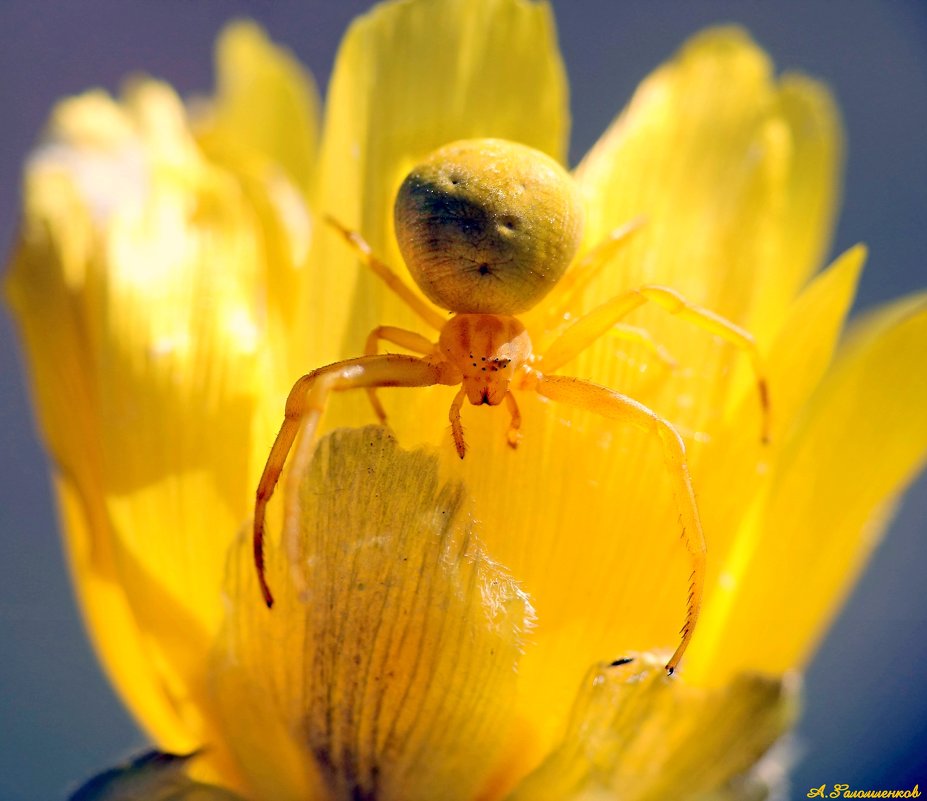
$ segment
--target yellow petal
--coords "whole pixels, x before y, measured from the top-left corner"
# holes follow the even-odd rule
[[[228,25],[220,36],[216,46],[217,97],[204,136],[212,148],[230,148],[238,160],[261,157],[264,169],[283,169],[289,180],[305,194],[309,193],[316,170],[319,106],[316,88],[312,78],[289,52],[270,42],[262,29],[253,22],[240,21]]]
[[[409,169],[431,150],[456,139],[489,135],[523,142],[562,159],[568,138],[566,87],[549,5],[523,0],[445,1],[382,4],[353,23],[341,46],[330,85],[321,152],[321,179],[315,207],[360,232],[398,272],[405,273],[392,233],[392,206],[397,188]],[[374,276],[358,271],[357,261],[334,231],[320,235],[313,251],[313,291],[308,297],[309,367],[362,351],[363,338],[378,324],[422,325]]]
[[[775,385],[775,408],[772,438],[779,441],[788,437],[805,403],[817,387],[830,365],[855,295],[856,289],[867,253],[866,248],[858,245],[841,255],[828,269],[821,273],[797,299],[785,317],[777,337],[770,349],[766,366],[770,382]]]
[[[336,796],[387,799],[471,799],[477,796],[494,768],[510,726],[517,664],[532,611],[514,581],[483,553],[463,485],[439,481],[437,458],[426,451],[404,452],[384,428],[341,430],[322,440],[301,482],[298,525],[287,568],[284,550],[269,551],[270,579],[279,598],[271,611],[264,607],[255,578],[249,542],[234,554],[229,576],[230,616],[214,668],[218,700],[228,734],[261,797],[288,799]]]
[[[816,267],[830,236],[841,142],[836,109],[826,89],[804,77],[791,76],[776,84],[767,55],[738,27],[709,29],[691,39],[673,59],[644,80],[627,108],[577,168],[577,178],[589,198],[588,240],[593,244],[618,225],[642,214],[647,221],[611,281],[618,286],[658,281],[669,283],[684,291],[697,290],[700,302],[745,321],[752,304],[770,303],[769,298],[752,296],[757,281],[769,282],[763,289],[775,290],[774,280],[788,290],[775,299],[779,312]],[[647,258],[639,258],[656,246],[657,252]]]
[[[793,304],[767,359],[773,418],[772,442],[764,446],[759,439],[758,405],[754,396],[744,397],[730,424],[705,446],[696,475],[700,507],[710,546],[706,598],[698,636],[687,656],[687,678],[707,680],[716,674],[712,655],[719,639],[726,636],[725,626],[730,607],[738,602],[738,584],[734,577],[740,575],[745,557],[756,545],[754,538],[762,532],[750,523],[750,510],[768,488],[776,461],[794,427],[799,423],[805,405],[828,369],[853,298],[866,250],[858,245],[840,257],[830,268],[817,277]]]
[[[688,42],[675,57],[643,82],[629,105],[580,165],[576,174],[588,200],[587,245],[593,246],[619,225],[643,216],[645,224],[586,293],[587,308],[625,289],[649,283],[670,285],[695,303],[721,314],[750,330],[761,344],[768,344],[797,291],[817,267],[830,238],[841,146],[839,120],[827,90],[807,78],[789,77],[776,84],[768,58],[738,27],[706,30]],[[702,432],[712,429],[730,400],[752,388],[746,360],[710,337],[654,308],[644,308],[628,319],[647,328],[685,368],[661,382],[658,392],[651,389],[635,364],[618,362],[605,341],[569,366],[573,371],[642,398],[686,430]]]
[[[585,678],[562,742],[536,771],[526,778],[506,801],[591,801],[620,798],[624,801],[661,801],[686,798],[753,799],[762,787],[744,775],[787,728],[795,716],[795,683],[742,674],[718,691],[697,690],[665,675],[663,660],[645,654],[624,665],[594,667]]]
[[[259,26],[247,20],[228,24],[216,44],[217,95],[206,108],[206,114],[194,118],[197,140],[207,158],[236,175],[240,190],[266,230],[264,238],[265,258],[266,327],[261,342],[264,358],[275,363],[275,369],[282,377],[282,385],[269,387],[266,399],[276,412],[292,380],[305,366],[297,317],[300,299],[309,293],[305,263],[314,231],[307,203],[318,175],[319,101],[314,80],[290,52],[271,42]],[[261,464],[264,454],[254,455]]]
[[[166,746],[182,751],[193,746],[173,703],[151,668],[143,637],[117,578],[116,548],[102,490],[104,462],[95,359],[90,350],[99,334],[98,266],[92,214],[100,212],[103,198],[91,194],[93,187],[110,188],[107,167],[122,174],[123,186],[132,184],[131,125],[115,104],[99,92],[61,103],[53,120],[53,134],[73,137],[75,150],[36,156],[26,178],[24,224],[6,288],[17,317],[32,376],[39,424],[57,466],[56,487],[72,570],[87,625],[108,670],[134,712]],[[96,147],[112,149],[114,156],[110,161],[96,158]]]
[[[889,505],[923,465],[927,448],[927,383],[922,366],[927,339],[927,297],[920,295],[886,307],[858,326],[808,405],[776,465],[768,493],[751,511],[740,534],[745,544],[736,562],[729,560],[730,581],[735,584],[734,599],[722,623],[723,635],[713,646],[710,662],[724,675],[745,667],[776,671],[805,663],[884,531]]]
[[[100,533],[108,528],[105,519],[100,517],[99,502],[93,510],[72,482],[58,475],[55,486],[62,526],[65,532],[64,545],[72,575],[81,577],[74,584],[88,634],[109,678],[136,719],[143,722],[151,736],[166,748],[181,751],[189,750],[197,746],[194,736],[180,718],[173,700],[151,664],[150,654],[147,650],[144,634],[139,627],[124,591],[114,576],[115,570],[112,565],[102,566],[93,557],[94,546],[104,539]]]
[[[258,350],[262,329],[270,202],[256,208],[234,174],[211,165],[199,152],[187,126],[183,107],[169,89],[151,81],[136,84],[121,107],[100,92],[63,102],[53,117],[50,140],[35,153],[26,175],[24,228],[7,286],[29,355],[41,425],[61,478],[58,484],[78,591],[108,669],[141,721],[165,747],[182,750],[216,739],[203,704],[206,655],[220,623],[223,555],[249,510],[254,477],[250,439],[257,407],[268,386],[275,388],[277,363]],[[218,746],[203,763],[222,761]]]

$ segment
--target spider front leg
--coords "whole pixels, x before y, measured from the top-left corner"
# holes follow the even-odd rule
[[[536,392],[555,401],[568,403],[618,421],[630,423],[652,435],[660,440],[666,465],[672,480],[674,497],[678,507],[683,527],[683,539],[691,560],[692,572],[687,611],[680,644],[665,667],[670,674],[674,672],[691,640],[700,611],[705,581],[706,559],[706,546],[687,464],[685,447],[679,434],[670,423],[643,405],[614,391],[577,378],[536,374]]]
[[[446,362],[436,362],[405,355],[387,354],[378,356],[366,356],[339,362],[317,369],[297,380],[287,398],[284,420],[273,444],[257,488],[253,525],[253,555],[262,595],[267,606],[272,607],[274,600],[266,579],[263,546],[266,507],[273,493],[293,443],[301,426],[305,437],[312,439],[331,392],[360,388],[395,386],[422,387],[443,384],[455,385],[460,382],[459,372]]]

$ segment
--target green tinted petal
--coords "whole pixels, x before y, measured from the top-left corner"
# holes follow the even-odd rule
[[[197,754],[181,755],[152,751],[135,758],[126,764],[106,771],[90,779],[71,795],[69,801],[242,801],[239,796],[223,788],[194,781],[183,773],[189,762]]]
[[[796,711],[794,682],[741,674],[720,690],[709,691],[689,687],[681,680],[666,677],[663,660],[644,654],[627,664],[596,667],[589,672],[577,698],[570,721],[562,741],[541,766],[524,780],[506,801],[602,801],[619,798],[623,801],[666,801],[670,799],[747,798],[746,789],[752,782],[745,775],[793,721]]]
[[[518,662],[532,610],[514,581],[482,552],[462,483],[439,481],[437,456],[427,451],[403,452],[384,428],[339,430],[322,441],[302,480],[296,515],[300,525],[286,548],[268,549],[269,578],[277,598],[272,611],[264,606],[257,586],[249,542],[235,554],[229,575],[230,616],[214,666],[218,702],[227,734],[254,786],[270,799],[315,798],[328,787],[335,797],[411,801],[437,798],[464,801],[477,797],[496,766],[511,725]]]

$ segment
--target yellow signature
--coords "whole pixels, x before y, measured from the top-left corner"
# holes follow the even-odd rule
[[[819,787],[810,789],[807,794],[807,798],[921,798],[921,793],[917,784],[912,789],[851,789],[850,784],[834,784],[829,790],[827,784],[823,784]]]

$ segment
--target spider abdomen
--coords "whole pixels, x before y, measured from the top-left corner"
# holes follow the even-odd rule
[[[582,207],[577,189],[568,173],[551,157],[524,145],[496,139],[462,140],[440,148],[409,173],[398,193],[395,206],[396,239],[411,275],[428,298],[443,308],[465,313],[517,314],[535,306],[560,279],[579,247],[582,231]]]

